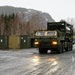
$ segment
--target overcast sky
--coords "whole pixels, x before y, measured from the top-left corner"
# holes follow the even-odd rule
[[[74,18],[75,18],[75,0],[0,0],[0,6],[8,5],[17,7],[21,7],[29,9],[33,9],[38,10],[40,11],[49,13],[55,21],[60,21],[61,19]]]

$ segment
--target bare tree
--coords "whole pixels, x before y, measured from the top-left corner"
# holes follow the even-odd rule
[[[33,31],[37,30],[41,30],[45,29],[45,19],[42,14],[41,15],[38,11],[38,13],[32,15],[31,19],[29,20],[28,27],[30,35],[32,32],[33,34]]]
[[[75,29],[75,19],[73,18],[67,18],[66,21],[67,22],[70,24],[72,24],[74,27]]]
[[[4,18],[3,20],[4,16],[3,13],[0,17],[0,35],[3,35],[4,33]]]

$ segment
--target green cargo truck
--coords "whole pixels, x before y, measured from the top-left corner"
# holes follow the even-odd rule
[[[73,26],[69,24],[64,21],[60,22],[51,22],[47,23],[47,30],[43,30],[35,31],[32,37],[31,38],[31,47],[34,48],[38,48],[39,50],[39,52],[40,54],[47,53],[48,50],[54,51],[58,53],[63,53],[65,51],[71,51],[72,50],[73,40]]]

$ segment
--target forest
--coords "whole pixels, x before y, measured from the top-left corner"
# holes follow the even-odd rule
[[[37,14],[33,15],[29,21],[26,21],[21,18],[19,14],[16,13],[15,15],[14,13],[9,15],[5,14],[1,14],[0,17],[0,35],[31,35],[35,30],[39,30],[46,29],[46,25],[45,27],[44,23],[45,25],[44,21],[45,22],[44,18],[43,18],[39,15]],[[43,20],[43,21],[42,22],[42,20]]]

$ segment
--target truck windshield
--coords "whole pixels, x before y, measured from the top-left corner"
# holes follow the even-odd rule
[[[50,31],[46,33],[49,35],[55,35],[55,31]]]
[[[55,31],[38,31],[34,34],[37,36],[57,36],[57,32]]]
[[[57,31],[47,31],[47,36],[57,36]]]
[[[36,36],[44,36],[45,32],[43,31],[37,31],[36,34]]]

